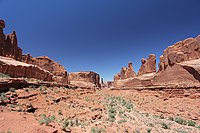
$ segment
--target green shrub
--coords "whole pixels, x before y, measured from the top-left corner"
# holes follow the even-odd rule
[[[62,111],[60,109],[58,112],[58,115],[62,115]]]
[[[187,121],[181,118],[177,118],[176,117],[175,122],[180,124],[183,125],[187,125]]]
[[[68,120],[64,120],[63,123],[61,130],[62,129],[63,130],[68,127],[70,123],[69,122]]]
[[[120,121],[119,119],[118,124],[121,124],[127,122],[127,120],[123,119],[121,120]]]
[[[168,119],[171,121],[174,121],[174,118],[170,116]]]
[[[147,133],[151,133],[151,130],[153,129],[148,128],[147,131]]]
[[[170,126],[167,124],[163,122],[164,123],[161,123],[163,129],[170,129]]]
[[[49,117],[45,117],[47,116],[44,114],[41,115],[42,117],[41,121],[40,119],[39,122],[40,125],[45,124],[46,126],[50,125],[48,124],[55,120],[55,116],[54,115]]]
[[[187,124],[188,122],[188,126],[191,126],[195,127],[196,123],[195,121],[189,120],[188,120]]]
[[[104,129],[100,129],[97,127],[92,127],[90,131],[90,133],[100,133],[104,132]]]
[[[16,89],[14,88],[9,88],[9,91],[14,92],[15,92]]]
[[[10,76],[2,73],[0,73],[0,78],[10,78]]]

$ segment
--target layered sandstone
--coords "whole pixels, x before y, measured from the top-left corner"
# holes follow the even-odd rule
[[[0,56],[3,56],[13,58],[16,60],[19,60],[19,62],[22,58],[22,49],[18,47],[16,32],[14,30],[13,33],[6,35],[3,33],[3,28],[5,28],[5,22],[2,20],[0,20]]]
[[[156,56],[154,54],[150,54],[148,58],[149,59],[144,59],[143,57],[141,61],[142,63],[142,64],[138,72],[138,76],[144,75],[145,74],[152,73],[156,72]]]
[[[28,64],[18,61],[15,60],[11,58],[5,57],[0,56],[0,72],[8,75],[15,78],[24,77],[29,78],[33,78],[46,81],[53,81],[53,75],[49,72],[36,66]]]
[[[31,69],[31,68],[34,70],[30,70],[30,73],[26,72],[26,74],[24,74],[24,72],[19,71],[19,74],[15,69],[15,75],[13,72],[9,72],[16,68],[8,69],[4,67],[7,65],[2,66],[2,69],[7,69],[5,70],[0,70],[7,73],[11,73],[12,76],[16,77],[24,75],[25,77],[36,78],[38,79],[38,77],[33,75],[38,75],[38,73],[43,73],[39,71],[41,70],[44,71],[48,71],[49,74],[54,76],[50,78],[54,79],[52,80],[60,83],[64,83],[68,84],[69,83],[68,79],[68,75],[67,72],[63,66],[56,62],[46,56],[42,56],[35,58],[33,58],[30,54],[24,55],[22,55],[22,49],[18,47],[18,45],[16,33],[15,30],[13,33],[6,35],[3,32],[3,28],[5,28],[5,22],[2,20],[0,20],[0,56],[2,56],[12,58],[18,61],[21,61],[28,64],[33,64],[29,66],[28,69]],[[43,78],[43,76],[41,76],[41,79],[48,80],[48,79],[49,78],[45,79],[46,75],[48,77],[45,73]],[[15,66],[11,64],[12,65],[8,68]],[[24,69],[23,67],[23,71],[25,71]],[[17,67],[18,70],[18,65]],[[34,66],[36,67],[31,67]],[[27,71],[27,68],[25,68],[26,69]]]
[[[184,88],[191,87],[195,87],[200,86],[200,36],[199,36],[195,38],[190,38],[183,41],[178,42],[171,46],[166,49],[163,54],[160,58],[159,69],[157,73],[155,73],[156,71],[156,56],[151,54],[147,60],[146,59],[142,59],[142,64],[137,77],[133,77],[125,79],[121,79],[119,74],[114,76],[114,87],[119,89],[128,88],[132,88],[145,87],[149,88],[166,87],[175,88],[186,87]]]
[[[91,72],[73,72],[69,74],[69,78],[70,84],[79,86],[84,87],[100,87],[100,78],[99,74],[89,71]]]
[[[132,62],[129,62],[128,65],[128,67],[123,67],[121,68],[121,72],[117,74],[114,76],[114,80],[116,81],[122,79],[120,80],[127,79],[133,77],[137,76],[136,75],[136,72],[135,74],[132,64]]]
[[[190,38],[183,40],[185,41],[180,41],[171,46],[164,50],[163,55],[160,56],[159,71],[163,71],[164,70],[168,67],[171,67],[177,63],[184,62],[182,61],[187,61],[200,58],[200,35],[195,38]]]
[[[68,78],[68,74],[66,70],[63,66],[49,58],[50,57],[45,56],[41,56],[34,58],[29,55],[31,54],[26,54],[28,55],[23,55],[23,62],[25,62],[29,64],[32,64],[38,66],[43,69],[47,70],[48,71],[54,75],[54,81],[56,81],[62,83],[69,83]]]

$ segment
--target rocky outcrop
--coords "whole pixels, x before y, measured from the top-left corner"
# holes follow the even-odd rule
[[[194,38],[189,38],[183,41],[180,41],[171,46],[164,50],[163,55],[160,56],[159,71],[163,71],[164,70],[168,67],[171,67],[177,63],[181,63],[180,62],[192,60],[200,58],[200,34],[198,37]]]
[[[68,78],[68,74],[66,70],[63,66],[49,58],[50,57],[44,56],[42,56],[34,58],[29,55],[31,54],[26,54],[28,55],[23,55],[23,62],[27,62],[26,63],[35,65],[40,67],[41,68],[46,70],[53,74],[55,76],[53,77],[54,81],[56,81],[62,83],[69,83]]]
[[[120,80],[121,78],[121,80],[133,77],[137,76],[136,75],[136,74],[133,69],[132,62],[129,62],[128,65],[128,67],[123,67],[121,68],[121,72],[115,75],[114,78],[115,82],[117,80]]]
[[[0,20],[0,56],[3,56],[13,58],[16,60],[19,60],[19,62],[22,58],[22,52],[21,48],[18,47],[16,32],[14,30],[13,33],[6,35],[3,33],[3,28],[5,28],[5,22],[2,20]]]
[[[154,54],[150,54],[148,58],[149,59],[144,59],[143,57],[141,61],[142,63],[142,64],[139,70],[138,75],[139,76],[150,73],[152,73],[156,72],[156,56]]]
[[[117,75],[114,77],[115,79],[113,84],[115,88],[121,89],[132,88],[155,88],[185,88],[192,87],[194,88],[198,86],[200,87],[200,36],[199,36],[195,38],[190,38],[183,41],[178,42],[175,44],[169,47],[165,50],[163,54],[160,58],[159,69],[157,73],[156,72],[156,59],[155,55],[150,55],[148,59],[142,59],[142,65],[138,73],[138,76],[119,80],[121,75]]]
[[[168,67],[163,71],[161,71],[158,73],[157,74],[153,80],[152,84],[157,85],[183,85],[181,84],[187,85],[191,85],[200,84],[200,59],[198,59],[194,60],[186,61],[174,64],[172,67]]]
[[[100,87],[100,78],[99,74],[98,74],[94,72],[73,72],[69,74],[69,78],[70,84],[79,86],[84,87],[96,87],[94,86]]]
[[[17,71],[13,69],[18,69],[19,69],[18,66],[14,68],[14,65],[8,66],[5,68],[6,65],[4,64],[1,68],[6,70],[0,70],[7,73],[9,73],[9,71],[13,77],[20,77],[23,75],[26,77],[35,78],[40,79],[39,77],[33,75],[37,75],[39,74],[37,73],[42,73],[44,72],[39,72],[40,70],[45,71],[44,76],[41,75],[41,79],[49,80],[47,77],[46,72],[54,76],[50,78],[54,81],[61,83],[65,83],[67,84],[69,83],[68,79],[68,75],[67,72],[63,66],[47,57],[48,56],[43,56],[35,58],[33,58],[30,54],[24,55],[22,55],[22,49],[18,47],[17,39],[15,30],[12,34],[5,35],[3,32],[3,28],[5,28],[5,22],[2,20],[0,20],[0,56],[2,56],[12,58],[18,61],[21,61],[29,64],[33,64],[26,68],[23,67],[23,71],[29,69],[29,71],[25,73],[20,71],[17,74]],[[12,69],[10,71],[10,67]],[[11,72],[12,70],[15,72]],[[8,69],[7,67],[9,67],[9,70]],[[19,68],[22,69],[21,67]],[[32,71],[31,69],[32,67]]]
[[[28,64],[18,61],[15,60],[11,58],[5,57],[0,56],[0,72],[8,75],[12,77],[16,78],[20,77],[33,78],[46,81],[53,81],[53,75],[49,72],[36,66]]]

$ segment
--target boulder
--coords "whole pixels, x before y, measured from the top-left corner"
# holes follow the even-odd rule
[[[149,59],[144,59],[143,57],[141,61],[142,63],[142,64],[138,72],[138,76],[140,76],[144,74],[152,73],[156,72],[156,56],[154,54],[150,54],[148,58]]]
[[[88,71],[90,72],[73,72],[69,74],[69,78],[70,84],[75,85],[81,86],[85,86],[89,87],[87,86],[94,87],[100,87],[100,78],[99,74],[98,74],[94,72]]]

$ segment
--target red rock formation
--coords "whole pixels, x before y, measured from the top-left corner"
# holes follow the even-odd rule
[[[151,89],[159,87],[172,88],[191,87],[200,86],[200,36],[199,36],[195,38],[190,38],[183,41],[181,41],[167,48],[164,52],[162,56],[160,56],[159,70],[156,74],[155,71],[156,71],[155,64],[155,55],[150,55],[148,59],[142,59],[142,65],[139,71],[138,76],[139,77],[134,77],[126,79],[119,80],[115,80],[113,84],[115,88],[123,89],[124,88],[131,88],[150,87]]]
[[[5,57],[0,56],[0,72],[8,75],[15,78],[22,77],[33,78],[42,80],[47,81],[53,81],[53,75],[49,72],[36,66],[28,64],[18,61],[15,60],[11,58]]]
[[[99,74],[98,74],[94,72],[73,72],[69,74],[69,78],[70,84],[76,85],[80,86],[79,85],[84,87],[85,85],[83,84],[90,83],[88,86],[89,88],[90,86],[93,87],[95,86],[100,87],[100,78]]]
[[[114,81],[118,80],[122,79],[121,80],[133,77],[137,76],[136,75],[136,74],[133,69],[132,62],[129,62],[128,65],[128,67],[123,67],[121,68],[121,72],[115,75],[114,77]]]
[[[13,58],[20,61],[22,58],[22,52],[21,48],[18,47],[17,39],[16,34],[16,33],[14,30],[13,33],[6,35],[4,35],[3,30],[4,27],[5,29],[5,24],[3,20],[0,20],[0,56],[3,56]]]
[[[36,65],[42,69],[43,69],[54,75],[53,77],[54,81],[56,81],[62,83],[69,83],[68,80],[68,76],[67,72],[63,66],[45,56],[38,57],[36,58],[31,57],[31,55],[30,54],[24,55],[22,57],[22,52],[21,48],[18,47],[17,39],[15,31],[12,34],[4,35],[3,30],[4,27],[5,29],[5,22],[2,20],[0,20],[0,56],[9,57],[19,61],[23,61],[23,62],[31,64]],[[38,77],[36,76],[32,77],[34,72],[34,71],[30,70],[30,75],[25,74],[26,78],[30,76],[31,78]],[[18,72],[19,76],[22,75],[24,75],[24,73],[20,74],[21,71]],[[12,72],[12,75],[16,76],[17,74],[18,73],[14,74]],[[34,67],[33,67],[33,70],[37,69]],[[37,71],[35,71],[35,74],[37,75]],[[25,68],[26,70],[28,69],[26,68]],[[31,68],[30,66],[29,69]],[[11,65],[10,67],[12,67]],[[27,71],[26,73],[28,73]],[[46,76],[45,74],[44,76]],[[42,79],[44,79],[43,77]],[[24,72],[24,69],[23,70]]]
[[[154,54],[150,54],[148,58],[149,59],[144,59],[143,57],[141,61],[142,63],[142,64],[139,70],[138,75],[139,76],[143,75],[144,74],[152,73],[156,72],[156,56]]]
[[[167,67],[175,65],[177,63],[184,62],[182,61],[187,61],[200,58],[200,36],[199,36],[195,38],[189,38],[183,41],[180,41],[171,46],[164,50],[163,55],[161,55],[160,60],[159,67],[159,71],[162,71],[166,69]]]
[[[125,72],[125,79],[129,78],[137,76],[136,75],[136,74],[133,69],[132,62],[129,62],[128,65],[128,67]]]
[[[121,74],[119,73],[114,76],[114,81],[120,80],[121,76]]]
[[[48,57],[46,56],[42,56],[34,58],[29,55],[31,54],[26,54],[28,55],[23,55],[23,62],[25,62],[29,64],[32,64],[38,66],[43,69],[47,70],[48,71],[54,75],[54,81],[56,81],[62,83],[69,83],[68,78],[68,74],[64,67],[58,63],[54,61]]]

